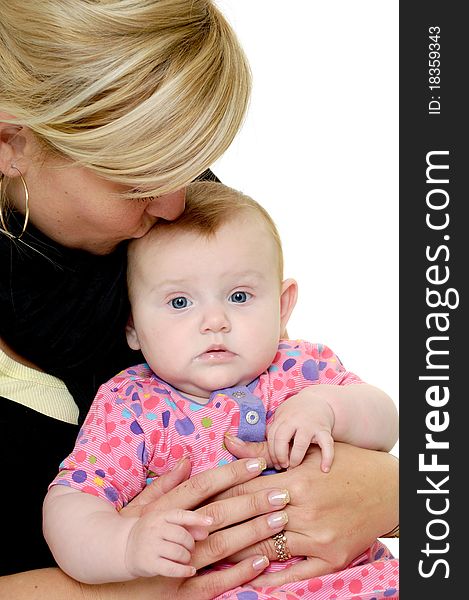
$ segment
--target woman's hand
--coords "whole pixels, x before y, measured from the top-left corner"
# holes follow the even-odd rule
[[[342,569],[369,547],[374,540],[392,529],[398,522],[398,460],[387,453],[368,450],[336,442],[334,464],[329,474],[320,471],[320,448],[312,446],[302,464],[295,468],[282,473],[258,478],[228,490],[218,496],[217,501],[238,496],[239,500],[248,495],[273,486],[289,489],[291,501],[286,509],[289,519],[285,527],[288,547],[293,556],[308,556],[309,560],[296,563],[286,570],[259,576],[255,581],[256,585],[282,585],[288,582],[314,577]],[[266,555],[272,560],[276,558],[273,541],[269,538],[232,556],[229,560],[240,560],[253,553]],[[266,444],[234,443],[235,440],[227,438],[225,442],[229,451],[238,456],[259,455],[265,448]]]
[[[191,469],[189,460],[182,460],[176,469],[156,480],[121,510],[121,516],[138,517],[155,510],[161,511],[176,508],[191,510],[198,508],[199,512],[212,518],[213,522],[208,528],[210,533],[206,539],[196,542],[191,562],[198,570],[210,565],[270,537],[283,529],[288,519],[286,512],[282,510],[289,501],[289,495],[286,490],[263,486],[260,490],[245,494],[241,497],[235,497],[214,501],[208,501],[214,496],[236,485],[240,485],[259,475],[266,465],[265,459],[252,458],[238,460],[218,468],[198,474],[189,478]],[[215,595],[249,580],[248,576],[254,577],[267,566],[268,561],[254,549],[243,554],[244,562],[226,570],[208,574],[196,579],[197,583],[181,580],[182,588],[200,591],[200,586],[209,589]],[[195,597],[202,599],[202,594]]]
[[[144,578],[118,583],[88,585],[75,581],[58,569],[40,569],[0,578],[0,598],[13,598],[21,600],[61,600],[66,597],[70,600],[127,600],[132,597],[141,600],[154,600],[158,598],[172,598],[179,600],[209,600],[222,593],[252,580],[262,572],[269,563],[268,558],[255,551],[256,543],[278,532],[284,527],[286,514],[282,509],[288,501],[288,493],[282,489],[264,487],[260,490],[245,494],[242,499],[230,498],[208,503],[199,511],[214,518],[210,534],[206,540],[197,543],[192,563],[199,569],[240,551],[249,545],[254,549],[231,568],[185,579],[160,577]],[[157,479],[120,511],[122,515],[128,517],[138,517],[151,511],[172,508],[194,509],[209,498],[235,485],[243,484],[259,475],[265,466],[264,459],[247,459],[235,461],[222,467],[195,475],[189,479],[191,467],[188,459],[181,461],[173,471]],[[221,530],[230,525],[229,529]]]

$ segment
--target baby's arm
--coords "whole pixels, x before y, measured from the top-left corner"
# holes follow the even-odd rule
[[[396,408],[391,398],[380,389],[365,383],[358,383],[349,385],[316,384],[305,388],[278,407],[273,421],[268,430],[269,449],[273,463],[284,468],[297,466],[301,462],[310,443],[318,443],[322,450],[321,469],[327,472],[332,464],[333,454],[333,439],[369,449],[389,451],[396,442],[398,434],[398,418]],[[294,439],[289,460],[289,442]]]
[[[175,577],[188,577],[195,574],[195,568],[189,565],[195,540],[206,539],[211,519],[190,511],[179,509],[164,511],[152,511],[139,518],[122,517],[111,504],[100,498],[62,485],[51,486],[44,502],[44,535],[59,566],[70,576],[85,583],[99,583],[130,580],[141,576],[146,577],[160,575]]]
[[[364,383],[357,383],[346,386],[321,384],[304,389],[300,394],[304,393],[303,402],[314,401],[315,394],[320,394],[323,399],[328,402],[334,413],[334,425],[332,433],[335,440],[371,450],[390,451],[398,439],[398,414],[395,404],[389,395],[377,387]]]

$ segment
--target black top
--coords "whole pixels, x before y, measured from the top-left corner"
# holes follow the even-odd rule
[[[128,349],[125,336],[125,326],[129,313],[126,289],[126,248],[124,243],[112,254],[105,256],[92,255],[82,251],[64,248],[47,240],[43,235],[32,227],[28,227],[28,231],[19,242],[0,234],[0,316],[0,337],[21,356],[31,361],[46,372],[63,380],[77,403],[82,421],[100,384],[128,365],[140,362],[140,355]]]
[[[1,476],[0,513],[3,517],[0,542],[0,576],[38,568],[57,566],[42,535],[42,504],[49,484],[56,475],[61,461],[71,452],[79,429],[77,425],[72,425],[46,416],[12,401],[0,397],[0,462]]]
[[[78,250],[66,248],[50,240],[29,224],[22,240],[14,240],[0,233],[0,336],[11,348],[46,372],[63,380],[79,407],[79,423],[83,421],[99,386],[122,369],[143,361],[142,354],[128,348],[125,336],[125,326],[130,312],[126,288],[126,243],[121,244],[111,255],[97,256]],[[56,420],[0,397],[0,471],[3,481],[0,512],[13,526],[8,533],[2,528],[0,575],[55,564],[42,537],[42,502],[48,485],[56,474],[60,461],[71,451],[79,428]],[[219,181],[209,169],[199,178]],[[21,226],[12,219],[9,225],[10,230]]]

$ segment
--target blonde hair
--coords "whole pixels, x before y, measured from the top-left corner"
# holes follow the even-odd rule
[[[134,256],[134,249],[145,245],[164,231],[171,233],[187,232],[210,238],[224,225],[242,216],[251,219],[257,219],[260,224],[264,226],[274,242],[277,256],[277,264],[280,284],[283,278],[283,253],[280,235],[274,221],[266,210],[252,198],[239,191],[219,183],[205,181],[191,183],[186,189],[186,206],[184,212],[174,221],[158,220],[152,228],[144,237],[130,242],[129,247],[129,263],[128,280],[131,281],[132,263]]]
[[[229,146],[244,118],[250,91],[250,72],[245,56],[232,29],[211,0],[43,0],[26,2],[22,0],[0,0],[0,109],[14,116],[13,122],[30,128],[44,146],[109,179],[130,187],[126,197],[142,197],[167,193],[186,185],[211,165]]]

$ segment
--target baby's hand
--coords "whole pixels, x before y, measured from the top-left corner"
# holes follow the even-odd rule
[[[334,453],[334,442],[331,434],[334,424],[334,413],[329,404],[318,396],[308,397],[307,390],[304,390],[298,394],[290,398],[277,408],[273,422],[268,426],[267,437],[269,452],[274,466],[278,469],[298,466],[303,459],[311,443],[319,445],[322,451],[321,470],[325,472],[329,471],[333,461]],[[293,439],[293,441],[290,452],[290,443]]]
[[[158,575],[183,578],[193,576],[197,570],[189,564],[191,560],[191,554],[194,549],[195,541],[204,539],[209,535],[208,527],[213,521],[211,517],[201,515],[195,512],[179,509],[164,511],[152,511],[139,518],[133,526],[128,536],[125,552],[125,558],[126,568],[133,577],[149,577]]]

